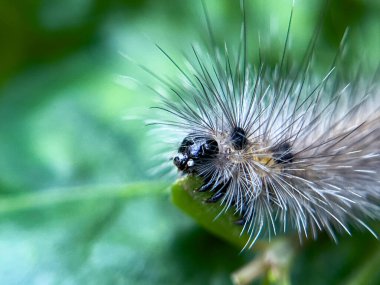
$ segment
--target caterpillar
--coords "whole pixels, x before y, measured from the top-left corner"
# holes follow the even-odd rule
[[[305,237],[317,238],[318,232],[325,231],[336,241],[338,232],[350,232],[352,226],[366,229],[376,237],[376,233],[366,224],[368,220],[380,220],[380,110],[379,89],[375,81],[358,79],[349,83],[343,82],[339,75],[337,58],[333,62],[331,68],[321,80],[313,74],[312,61],[318,36],[318,30],[313,36],[299,66],[287,68],[287,52],[293,9],[291,13],[282,56],[275,70],[260,60],[256,65],[248,60],[247,26],[243,3],[243,18],[240,46],[234,54],[225,46],[221,48],[215,45],[206,9],[206,20],[212,46],[211,51],[194,45],[184,68],[165,51],[160,48],[181,74],[172,81],[161,80],[162,85],[173,97],[161,96],[160,119],[154,124],[162,126],[158,131],[169,135],[177,142],[170,160],[181,175],[194,175],[203,179],[203,185],[196,191],[212,193],[206,203],[220,203],[223,207],[222,213],[232,208],[238,217],[236,222],[249,237],[246,247],[251,247],[261,235],[276,235],[282,232],[296,231],[301,239]]]

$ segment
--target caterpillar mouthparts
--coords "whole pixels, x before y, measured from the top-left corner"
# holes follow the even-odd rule
[[[296,70],[286,70],[285,66],[287,45],[291,20],[291,15],[282,58],[275,70],[268,68],[264,62],[257,66],[252,65],[247,58],[246,22],[244,14],[241,50],[232,56],[226,46],[222,51],[216,47],[209,53],[194,47],[189,69],[182,68],[164,52],[178,69],[184,79],[163,84],[178,100],[163,98],[161,110],[169,116],[159,122],[166,131],[170,130],[178,140],[172,162],[182,175],[193,175],[201,177],[205,183],[197,190],[212,192],[208,203],[220,202],[226,210],[232,208],[239,217],[242,228],[250,237],[246,247],[251,247],[259,237],[265,233],[270,235],[285,232],[289,229],[297,231],[301,240],[303,236],[316,238],[319,231],[326,231],[335,241],[338,230],[350,233],[350,226],[359,226],[376,235],[364,222],[369,219],[380,219],[380,113],[379,88],[373,83],[358,80],[350,84],[343,83],[336,72],[336,63],[322,80],[316,80],[311,69],[311,59],[315,50],[315,35],[306,51],[302,62]]]

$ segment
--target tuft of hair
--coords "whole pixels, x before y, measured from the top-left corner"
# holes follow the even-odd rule
[[[247,25],[243,6],[243,19],[240,49],[232,55],[226,45],[222,49],[215,45],[206,11],[206,16],[213,49],[209,50],[192,45],[192,54],[187,57],[186,67],[182,67],[163,50],[162,51],[179,70],[178,79],[171,81],[161,80],[168,93],[174,95],[177,99],[160,94],[162,102],[159,108],[161,118],[152,124],[158,125],[155,131],[166,135],[167,140],[173,148],[166,159],[176,157],[176,164],[182,175],[197,175],[205,179],[204,189],[214,193],[215,202],[219,198],[224,210],[233,208],[242,221],[242,231],[247,231],[251,235],[246,247],[251,247],[260,235],[275,235],[289,230],[297,232],[301,240],[310,236],[316,239],[318,231],[325,231],[336,241],[336,233],[343,231],[349,234],[352,226],[364,228],[376,236],[366,223],[369,219],[379,220],[380,216],[380,111],[379,88],[375,81],[357,79],[348,83],[342,81],[337,70],[341,49],[324,78],[319,79],[313,75],[312,61],[320,24],[313,35],[302,61],[297,67],[287,68],[287,54],[292,15],[290,19],[281,60],[274,70],[261,61],[256,66],[247,59]],[[209,140],[216,145],[211,155],[205,155]]]

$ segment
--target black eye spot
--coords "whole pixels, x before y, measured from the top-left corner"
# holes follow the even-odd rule
[[[282,164],[289,163],[293,162],[294,157],[292,152],[291,145],[287,142],[283,142],[272,148],[273,154],[273,159],[277,162],[275,163]]]
[[[248,142],[245,131],[241,128],[239,127],[237,127],[232,130],[230,139],[233,146],[235,150],[241,150],[246,146]]]

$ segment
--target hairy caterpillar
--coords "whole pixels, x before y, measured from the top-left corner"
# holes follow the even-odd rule
[[[156,108],[165,111],[161,116],[168,116],[155,123],[162,126],[161,132],[174,134],[177,145],[172,160],[179,172],[185,175],[195,175],[203,178],[204,183],[197,191],[208,191],[213,193],[206,203],[220,202],[226,210],[232,207],[240,218],[236,221],[251,236],[246,246],[252,246],[260,235],[284,233],[289,228],[297,231],[301,240],[303,236],[316,238],[319,231],[325,231],[336,241],[336,231],[350,232],[350,226],[362,227],[376,235],[366,224],[365,219],[380,219],[380,180],[378,172],[380,168],[380,109],[379,90],[374,82],[358,80],[349,84],[342,82],[337,73],[337,61],[322,80],[315,79],[311,70],[311,65],[317,34],[314,35],[299,67],[291,69],[286,68],[287,45],[291,23],[291,16],[285,41],[283,55],[275,70],[269,69],[264,61],[255,66],[247,60],[247,24],[244,16],[242,28],[241,46],[234,56],[227,47],[219,49],[213,44],[214,49],[210,53],[192,46],[193,53],[186,68],[182,67],[163,50],[162,51],[180,71],[180,78],[172,82],[162,80],[163,85],[177,100],[162,96],[162,106]]]

